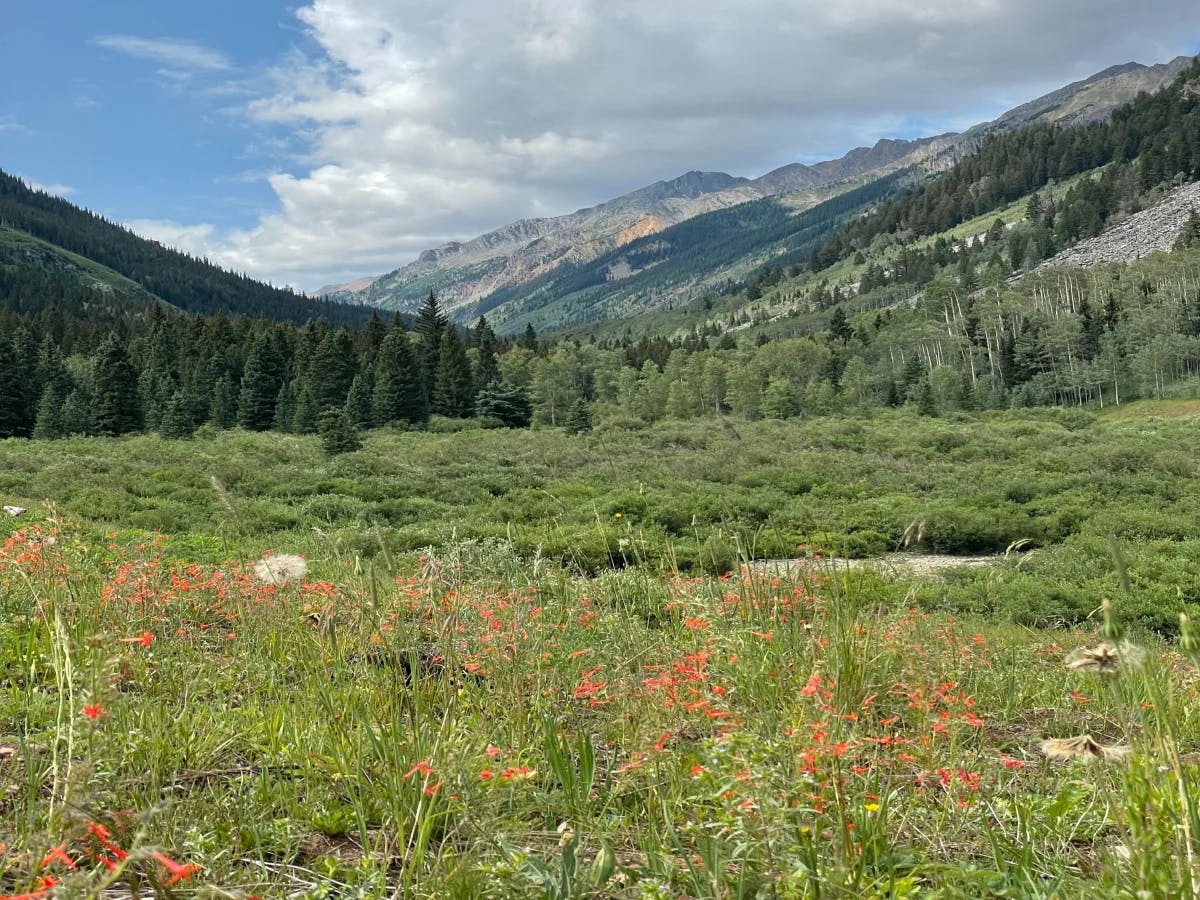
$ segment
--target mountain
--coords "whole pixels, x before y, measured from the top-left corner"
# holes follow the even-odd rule
[[[206,261],[151,241],[63,199],[31,188],[18,178],[0,171],[0,264],[16,271],[41,272],[67,278],[111,299],[125,297],[137,302],[161,302],[187,312],[202,314],[221,313],[299,323],[323,317],[336,324],[364,323],[371,312],[360,306],[314,299],[222,269]]]
[[[334,295],[337,299],[352,298],[389,309],[413,310],[430,290],[436,291],[451,315],[467,310],[494,293],[528,283],[564,265],[586,263],[610,251],[699,215],[771,196],[786,195],[793,212],[808,208],[850,186],[849,180],[867,175],[879,176],[910,163],[910,158],[931,146],[938,146],[942,137],[914,141],[883,140],[872,148],[857,148],[840,159],[809,166],[798,164],[786,166],[753,180],[720,173],[692,171],[670,181],[661,181],[615,199],[559,217],[521,220],[463,243],[456,242],[421,253],[417,260],[372,282],[366,289],[343,289]]]
[[[793,217],[825,201],[901,170],[941,173],[977,149],[986,137],[1040,123],[1078,126],[1105,120],[1115,109],[1145,91],[1155,91],[1190,64],[1191,58],[1182,57],[1155,67],[1132,63],[1113,67],[1052,92],[960,134],[946,134],[914,141],[882,140],[872,147],[855,148],[841,158],[811,165],[790,164],[752,180],[719,173],[690,172],[674,180],[662,181],[602,204],[560,217],[519,221],[468,241],[425,251],[415,261],[371,282],[369,287],[343,290],[333,296],[391,309],[413,310],[432,289],[452,316],[464,322],[484,311],[507,329],[528,322],[547,327],[659,308],[745,275],[774,257],[794,259],[796,247],[815,236],[797,223],[805,238],[788,239],[786,224],[774,221],[781,212]],[[692,271],[641,277],[645,268],[663,264],[663,247],[683,236]],[[762,237],[762,243],[747,242],[745,233],[729,234],[721,222],[750,220],[766,226],[750,229]],[[712,221],[696,229],[676,231],[683,223],[709,215]],[[740,259],[730,259],[727,242],[734,239],[745,252]],[[741,204],[751,207],[731,220],[719,214]],[[707,255],[697,233],[714,243]],[[577,296],[581,284],[587,288],[585,297]]]

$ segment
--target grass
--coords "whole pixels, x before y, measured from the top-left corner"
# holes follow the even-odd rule
[[[311,441],[233,434],[177,444],[150,439],[3,444],[5,498],[60,497],[4,525],[0,573],[0,890],[4,895],[270,897],[615,897],[1188,896],[1196,891],[1197,675],[1184,650],[1146,631],[1130,633],[1148,651],[1144,663],[1107,675],[1064,667],[1068,653],[1101,640],[1099,616],[1069,630],[1015,625],[1007,608],[945,609],[963,583],[905,584],[815,558],[779,577],[732,563],[733,574],[676,573],[646,552],[657,539],[648,519],[670,490],[692,491],[696,536],[661,534],[685,555],[726,538],[736,552],[743,506],[705,503],[711,485],[739,483],[774,497],[806,453],[840,484],[850,507],[879,490],[877,455],[912,495],[958,503],[956,453],[973,460],[976,491],[997,473],[960,438],[980,433],[979,423],[880,423],[855,436],[852,421],[747,428],[734,451],[711,429],[671,427],[571,442],[557,434],[373,435],[362,452],[324,462]],[[1092,508],[1138,496],[1139,475],[1189,427],[1185,419],[1115,422],[1041,414],[988,419],[992,454],[1061,477],[1054,453],[1107,460],[1090,473]],[[1080,533],[1039,553],[1055,564],[1111,580],[1110,640],[1152,585],[1192,589],[1151,540],[1122,537],[1120,555],[1085,523]],[[372,517],[319,519],[313,497],[383,504],[383,487],[412,501],[428,497],[433,549],[412,553]],[[1038,749],[1044,739],[1083,736],[1133,749],[1123,761],[1050,763]],[[622,568],[581,566],[584,555],[537,553],[555,529],[586,544],[593,529],[630,557]],[[1059,589],[1030,561],[969,575],[990,591]],[[286,584],[262,584],[253,565],[269,549],[304,555],[309,573]],[[137,515],[170,498],[182,528],[155,535]],[[1180,472],[1166,479],[1184,514],[1195,476]],[[919,472],[925,442],[942,447],[945,467]],[[540,527],[516,513],[548,493]],[[507,508],[515,527],[487,534]],[[476,479],[500,492],[487,507]],[[297,521],[265,515],[276,507],[292,509]],[[604,507],[603,481],[619,507]],[[1096,540],[1104,562],[1083,553]]]

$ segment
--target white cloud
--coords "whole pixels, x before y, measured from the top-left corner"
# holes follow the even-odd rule
[[[10,114],[0,115],[0,134],[5,133],[30,134],[34,133],[31,129],[14,116]]]
[[[167,71],[174,73],[182,71],[222,71],[232,68],[232,63],[224,54],[195,42],[168,38],[149,38],[133,35],[117,34],[98,36],[92,40],[95,45],[136,58],[148,60],[164,66]]]
[[[135,219],[124,224],[138,235],[157,241],[165,246],[203,257],[211,253],[217,230],[210,224],[188,225],[168,220],[148,219]]]
[[[62,184],[43,184],[35,181],[31,181],[27,183],[31,189],[60,197],[66,197],[74,193],[75,189],[70,186]]]
[[[406,0],[311,0],[297,12],[316,50],[281,61],[272,74],[273,87],[245,109],[272,136],[286,131],[303,138],[308,149],[297,172],[267,178],[279,204],[250,229],[211,237],[210,254],[237,269],[304,286],[397,266],[431,245],[468,237],[522,216],[565,212],[697,167],[753,176],[793,160],[835,155],[921,121],[938,128],[993,112],[1128,58],[1158,62],[1186,49],[1180,34],[1191,33],[1194,0],[928,0],[741,0]]]

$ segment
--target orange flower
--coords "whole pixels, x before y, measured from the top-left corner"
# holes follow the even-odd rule
[[[166,868],[170,875],[168,883],[171,887],[182,881],[189,880],[193,874],[201,870],[200,865],[190,864],[181,864],[171,859],[160,852],[155,851],[151,854],[153,858]]]
[[[55,862],[59,862],[71,869],[76,869],[77,865],[66,852],[66,844],[63,843],[53,848],[39,863],[39,868],[43,868]]]
[[[106,714],[106,711],[98,704],[88,704],[83,707],[82,711],[82,715],[94,721]]]
[[[433,774],[437,771],[430,765],[430,759],[425,759],[418,763],[410,770],[402,776],[402,780],[409,780],[415,775],[419,774],[423,776]]]
[[[151,644],[154,638],[153,634],[147,631],[140,635],[123,639],[122,642],[139,644],[144,648],[148,648]]]

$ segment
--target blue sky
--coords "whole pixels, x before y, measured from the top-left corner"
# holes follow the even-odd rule
[[[1200,49],[1200,20],[1189,0],[856,0],[742,0],[561,0],[207,0],[36,0],[6,3],[0,49],[0,166],[152,236],[261,277],[304,288],[395,268],[428,247],[471,236],[523,216],[561,214],[696,167],[752,176],[792,161],[813,162],[878,139],[960,129],[1076,78],[1131,58],[1151,64]]]

